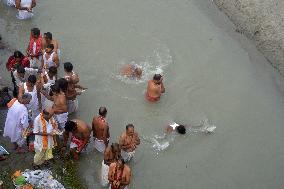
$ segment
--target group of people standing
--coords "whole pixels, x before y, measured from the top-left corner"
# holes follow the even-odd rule
[[[94,148],[104,156],[102,164],[101,175],[101,183],[104,187],[109,184],[111,189],[118,189],[127,188],[130,182],[131,174],[131,170],[125,163],[129,161],[134,157],[135,151],[140,142],[139,136],[135,129],[133,124],[127,124],[124,132],[123,132],[116,143],[109,144],[110,135],[108,122],[106,121],[107,107],[100,107],[98,115],[94,116],[91,128],[85,121],[78,119],[68,119],[70,115],[78,109],[78,102],[77,97],[86,89],[79,84],[79,78],[78,74],[74,72],[72,63],[68,62],[63,63],[64,71],[64,77],[59,78],[57,72],[60,67],[60,55],[59,44],[57,40],[53,38],[52,33],[47,32],[42,35],[41,31],[37,28],[32,28],[25,55],[20,51],[16,51],[9,58],[6,64],[6,68],[11,74],[12,81],[14,86],[13,92],[14,98],[7,104],[8,109],[3,136],[9,137],[14,146],[16,153],[25,153],[28,148],[33,148],[35,152],[33,164],[35,168],[46,165],[53,156],[52,152],[54,148],[59,148],[64,156],[67,151],[67,146],[70,137],[69,153],[74,160],[78,160],[80,154],[90,142],[91,134],[93,134]],[[149,81],[147,91],[145,97],[151,102],[159,100],[160,96],[165,91],[162,80],[162,76],[156,73],[152,80]],[[131,78],[141,79],[142,69],[135,65],[127,65],[121,69],[121,74]]]

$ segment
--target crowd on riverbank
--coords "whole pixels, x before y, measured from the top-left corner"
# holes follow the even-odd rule
[[[31,28],[30,38],[25,54],[17,50],[8,59],[6,65],[6,69],[10,72],[13,85],[13,99],[8,91],[3,104],[7,104],[8,108],[3,135],[9,137],[14,146],[14,151],[11,153],[26,153],[28,149],[35,152],[33,166],[36,169],[49,166],[50,160],[53,159],[53,150],[58,149],[63,157],[67,152],[71,154],[74,160],[78,160],[80,154],[88,144],[91,138],[91,133],[93,136],[95,149],[104,155],[101,172],[101,183],[104,187],[109,184],[111,188],[125,188],[129,185],[131,177],[131,170],[125,163],[133,158],[137,147],[140,143],[140,139],[138,134],[135,130],[133,124],[127,124],[125,130],[121,135],[116,143],[109,144],[110,135],[108,123],[106,119],[107,111],[107,107],[100,107],[98,114],[94,116],[91,127],[85,121],[78,119],[67,119],[71,114],[77,111],[78,107],[78,101],[77,96],[82,94],[88,88],[82,87],[79,83],[79,76],[73,69],[73,64],[69,62],[63,63],[64,71],[64,77],[60,78],[57,72],[62,63],[60,63],[60,52],[58,40],[54,39],[51,32],[47,32],[42,35],[40,29],[36,28]],[[151,102],[157,102],[165,91],[161,74],[155,74],[152,80],[148,81],[148,86],[145,98]],[[132,79],[139,79],[143,73],[141,68],[136,65],[126,65],[121,70],[121,74]],[[5,161],[6,156],[1,156],[1,160]],[[69,144],[69,150],[67,151],[67,144]]]

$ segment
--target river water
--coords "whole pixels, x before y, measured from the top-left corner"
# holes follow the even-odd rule
[[[284,147],[284,115],[284,93],[283,78],[267,63],[265,59],[245,37],[235,32],[233,26],[223,14],[208,0],[181,0],[177,1],[163,0],[123,0],[119,1],[109,0],[87,0],[83,1],[71,0],[50,1],[39,1],[36,10],[36,17],[30,21],[18,21],[15,17],[15,10],[0,4],[0,31],[6,41],[11,42],[10,46],[24,51],[29,35],[30,28],[36,26],[43,31],[51,31],[61,44],[62,62],[71,60],[81,79],[81,83],[90,89],[79,97],[80,107],[76,116],[90,123],[93,116],[102,104],[108,108],[108,121],[110,125],[111,141],[115,141],[128,123],[133,123],[143,139],[137,151],[135,159],[130,164],[133,175],[130,188],[151,188],[155,189],[174,188],[189,188],[202,189],[206,188],[227,189],[235,189],[246,188],[255,189],[282,188],[284,184]],[[196,133],[185,136],[175,136],[169,147],[159,152],[154,150],[150,139],[156,134],[162,134],[165,125],[171,121],[195,124],[205,120],[217,126],[216,132],[210,135]],[[102,156],[93,150],[90,144],[87,153],[81,156],[81,176],[87,183],[90,189],[99,188],[98,177]],[[158,104],[150,104],[145,101],[143,96],[146,86],[146,81],[156,72],[163,72],[166,92]],[[132,81],[119,77],[118,73],[121,66],[130,62],[143,66],[145,74],[141,81]],[[0,75],[5,79],[10,80],[2,64]]]

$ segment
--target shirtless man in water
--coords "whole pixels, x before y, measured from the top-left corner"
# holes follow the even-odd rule
[[[133,64],[129,64],[127,65],[123,67],[122,66],[121,73],[121,74],[125,76],[130,78],[135,79],[135,78],[140,79],[142,75],[142,69],[137,66],[138,65]]]
[[[129,161],[134,157],[135,151],[135,150],[140,143],[140,139],[137,132],[135,132],[133,124],[128,124],[126,127],[126,132],[123,132],[120,137],[119,142],[120,148],[122,149],[121,151],[121,155],[125,162]]]
[[[159,74],[155,74],[152,80],[148,81],[147,91],[145,95],[147,100],[151,102],[154,102],[159,100],[163,92],[164,94],[165,90],[163,82],[163,77]]]
[[[93,136],[94,138],[95,143],[95,147],[99,152],[103,153],[108,145],[110,135],[109,132],[109,128],[108,124],[106,120],[107,111],[106,107],[100,107],[99,110],[99,114],[98,116],[94,116],[92,123]]]
[[[73,71],[73,66],[70,62],[66,62],[65,64],[64,62],[64,68],[65,74],[64,78],[67,80],[68,84],[66,95],[68,101],[67,102],[69,115],[70,114],[78,110],[78,101],[77,96],[81,94],[82,92],[77,91],[76,88],[80,89],[82,91],[86,89],[87,89],[78,84],[79,82],[79,78],[78,74]]]
[[[123,159],[119,159],[119,160],[115,162],[110,164],[109,169],[108,177],[110,184],[111,182],[110,189],[127,189],[130,182],[131,176],[131,169],[125,163]]]
[[[49,100],[53,101],[52,109],[51,110],[51,114],[54,114],[55,120],[57,121],[59,129],[62,130],[63,130],[68,117],[67,106],[67,101],[65,95],[65,94],[61,89],[60,91],[59,83],[56,83],[50,87],[51,91],[51,95],[47,94],[48,93],[44,90],[41,91],[42,94]]]
[[[70,149],[71,155],[73,156],[74,160],[78,160],[78,157],[81,152],[86,146],[89,141],[91,132],[91,130],[87,124],[83,121],[78,119],[73,119],[75,120],[68,121],[66,122],[65,127],[64,136],[64,140],[62,150],[63,153],[66,149],[67,144],[70,132],[72,134],[71,138]]]
[[[116,162],[121,156],[121,150],[118,143],[113,143],[105,149],[104,156],[104,160],[102,161],[101,176],[101,185],[103,186],[107,186],[109,183],[108,179],[109,165],[112,163]]]

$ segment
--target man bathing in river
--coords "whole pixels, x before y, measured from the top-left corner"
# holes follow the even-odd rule
[[[119,142],[120,148],[122,149],[121,152],[122,158],[123,158],[125,162],[129,161],[134,157],[135,151],[135,150],[140,143],[140,139],[137,132],[135,132],[133,124],[128,124],[126,127],[126,132],[123,132],[120,137]]]
[[[102,161],[101,176],[101,185],[103,186],[107,186],[109,183],[108,177],[109,167],[110,164],[117,161],[121,156],[121,150],[118,143],[113,143],[105,149],[104,156],[104,160]]]
[[[68,106],[68,110],[69,114],[70,114],[77,111],[78,107],[78,101],[77,96],[81,94],[83,90],[87,89],[78,84],[79,80],[79,78],[78,74],[73,71],[73,66],[70,62],[66,62],[65,64],[64,62],[64,68],[65,74],[64,78],[67,80],[68,84],[66,95],[66,96],[68,100],[67,102]],[[77,91],[76,88],[81,89],[81,92]]]
[[[29,44],[26,51],[27,52],[27,56],[30,57],[31,61],[31,63],[30,67],[39,67],[41,64],[42,56],[41,45],[42,41],[42,37],[39,29],[37,28],[32,28],[31,31]]]
[[[121,69],[121,74],[125,76],[130,78],[135,79],[135,78],[140,79],[142,75],[142,69],[137,66],[138,65],[133,64],[129,64],[125,66]]]
[[[58,56],[54,51],[54,45],[52,44],[48,44],[43,55],[43,56],[41,64],[41,68],[46,69],[44,70],[49,70],[47,69],[53,66],[57,68],[59,67],[59,60]]]
[[[199,132],[212,133],[216,128],[216,126],[212,125],[207,126],[203,124],[198,125],[194,126],[190,125],[183,125],[175,123],[170,123],[166,128],[166,134],[169,134],[175,131],[180,134],[186,134],[186,129],[187,129],[191,132]]]
[[[95,147],[99,152],[103,153],[108,145],[110,135],[109,132],[109,128],[108,124],[106,120],[107,111],[106,107],[100,107],[99,110],[99,114],[98,116],[94,116],[92,123],[93,137],[94,137]]]
[[[109,189],[127,189],[130,182],[131,176],[131,169],[125,164],[124,160],[120,158],[115,162],[110,164],[109,169],[108,177],[110,184],[111,182]]]
[[[63,130],[67,121],[68,116],[67,107],[67,102],[64,91],[60,90],[59,85],[59,83],[56,83],[50,87],[51,91],[51,95],[47,94],[47,92],[46,90],[42,90],[41,93],[49,100],[53,101],[53,103],[52,107],[51,114],[54,114],[55,120],[57,121],[58,127],[61,130]]]
[[[155,102],[159,100],[163,92],[164,94],[165,90],[163,82],[163,77],[159,74],[155,74],[152,80],[148,81],[147,91],[145,95],[147,100],[151,102]]]
[[[70,149],[71,155],[73,156],[74,160],[78,160],[78,157],[81,152],[85,147],[89,141],[91,132],[91,130],[87,124],[83,121],[78,119],[73,119],[75,120],[68,121],[66,122],[65,127],[64,136],[64,140],[62,150],[63,153],[66,149],[67,144],[70,132],[72,134],[71,138]]]

